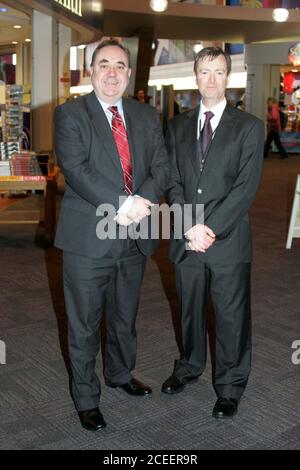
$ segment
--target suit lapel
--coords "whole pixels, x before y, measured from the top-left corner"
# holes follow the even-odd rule
[[[201,176],[202,176],[209,172],[211,168],[216,168],[216,166],[221,164],[222,157],[225,157],[225,150],[226,142],[228,142],[231,131],[233,126],[236,119],[235,110],[231,108],[227,104],[213,138],[208,149],[206,158],[203,170]]]
[[[141,153],[139,150],[139,143],[143,141],[143,134],[145,131],[140,121],[131,111],[130,106],[130,102],[126,97],[122,100],[127,132],[130,151],[131,160],[132,164],[133,186],[133,193],[138,186],[138,176],[145,173],[142,170],[142,168],[145,164],[144,157],[143,159]]]
[[[187,153],[190,159],[195,171],[198,176],[200,176],[200,166],[198,150],[197,145],[197,132],[198,120],[199,106],[198,106],[192,110],[187,114],[187,118],[185,124],[183,135],[183,139],[185,140],[187,148]]]
[[[86,96],[86,103],[87,111],[92,121],[95,130],[100,139],[101,143],[109,157],[111,159],[120,175],[123,177],[123,173],[118,152],[112,132],[109,123],[105,114],[94,92],[93,92]]]

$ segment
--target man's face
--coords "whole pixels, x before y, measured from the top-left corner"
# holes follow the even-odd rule
[[[221,55],[212,60],[209,58],[205,58],[197,63],[196,78],[196,82],[203,101],[206,106],[213,107],[223,100],[228,82],[226,59]]]
[[[92,73],[91,78],[92,84],[96,94],[102,101],[113,105],[121,98],[128,85],[131,73],[131,69],[129,67],[127,54],[122,49],[117,46],[105,46],[99,51],[91,68]]]

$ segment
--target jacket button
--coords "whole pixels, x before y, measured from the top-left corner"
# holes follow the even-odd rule
[[[197,190],[198,194],[202,194],[202,189],[199,189]]]

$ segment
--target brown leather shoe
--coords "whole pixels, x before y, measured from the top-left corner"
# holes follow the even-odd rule
[[[82,427],[90,431],[97,431],[105,427],[106,423],[99,409],[100,408],[94,408],[95,409],[81,411],[79,412],[78,413]]]
[[[219,397],[213,409],[212,416],[216,418],[226,419],[227,418],[231,418],[237,413],[238,407],[238,400],[233,398],[227,398]]]
[[[134,378],[133,378],[128,382],[126,383],[121,385],[117,385],[113,384],[108,381],[106,381],[106,385],[107,385],[112,388],[119,388],[123,390],[130,395],[137,396],[143,396],[150,395],[152,392],[151,388]]]

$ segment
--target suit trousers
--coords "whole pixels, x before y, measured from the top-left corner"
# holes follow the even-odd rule
[[[96,359],[100,346],[100,324],[104,308],[106,313],[106,345],[104,373],[106,380],[115,385],[121,385],[131,380],[131,371],[135,368],[136,354],[136,333],[135,324],[146,258],[138,249],[134,240],[114,240],[111,248],[105,257],[97,259],[87,258],[64,250],[64,287],[65,301],[68,319],[68,343],[72,375],[72,394],[77,410],[82,411],[98,407],[101,391],[101,384],[95,371]]]
[[[184,383],[186,379],[201,375],[205,368],[207,355],[207,316],[208,298],[210,293],[214,309],[216,345],[215,351],[216,355],[215,370],[213,381],[217,396],[240,399],[247,383],[251,365],[251,317],[250,294],[251,263],[243,263],[228,265],[202,263],[199,254],[189,252],[183,261],[176,266],[176,278],[177,290],[181,303],[182,319],[181,317],[184,356],[175,365],[175,376]]]

